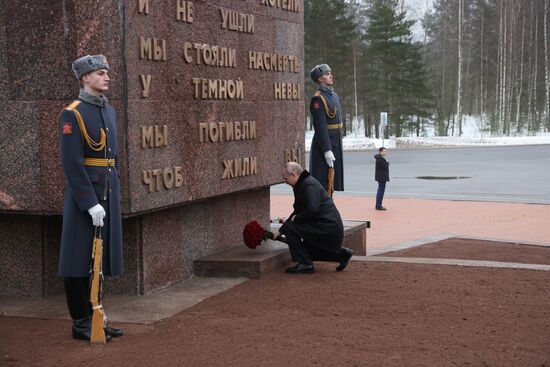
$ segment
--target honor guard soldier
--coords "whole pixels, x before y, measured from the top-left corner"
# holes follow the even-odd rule
[[[316,65],[311,71],[310,74],[312,80],[320,86],[313,96],[310,105],[310,111],[312,116],[314,129],[314,135],[311,143],[310,156],[310,172],[327,190],[328,178],[328,168],[334,168],[334,191],[344,191],[343,155],[342,138],[343,138],[342,125],[342,115],[338,97],[333,88],[333,76],[330,67],[326,64]]]
[[[91,311],[89,282],[93,239],[100,232],[103,243],[102,262],[103,276],[117,276],[123,272],[122,231],[120,201],[119,166],[115,109],[111,107],[103,93],[108,90],[110,79],[108,75],[109,67],[107,60],[103,55],[88,55],[73,61],[72,68],[75,76],[82,84],[78,98],[71,103],[62,111],[59,121],[59,130],[62,166],[67,183],[64,198],[63,222],[58,273],[64,280],[68,309],[73,322],[72,335],[74,339],[90,340],[91,324]],[[121,330],[110,327],[105,323],[105,333],[107,341],[123,334]]]

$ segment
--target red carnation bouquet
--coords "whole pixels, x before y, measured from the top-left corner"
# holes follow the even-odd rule
[[[246,224],[246,225],[243,231],[243,238],[245,243],[248,248],[254,249],[261,244],[261,242],[267,239],[273,239],[274,237],[273,233],[264,229],[257,221],[253,221]]]

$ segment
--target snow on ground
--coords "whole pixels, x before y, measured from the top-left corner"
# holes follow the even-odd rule
[[[465,116],[462,136],[446,136],[442,137],[434,136],[434,129],[425,129],[422,137],[405,137],[385,139],[375,139],[364,137],[364,124],[353,121],[353,132],[344,137],[343,142],[344,150],[348,151],[369,150],[376,149],[382,146],[389,148],[400,148],[404,149],[419,148],[455,147],[468,146],[498,146],[521,145],[531,145],[550,144],[550,133],[543,133],[533,136],[514,136],[492,137],[486,132],[481,131],[479,119],[469,116]],[[309,151],[313,135],[313,131],[306,131],[305,138],[305,143],[306,151]],[[454,135],[458,135],[457,130]]]
[[[481,137],[477,138],[471,137],[408,137],[384,139],[371,139],[364,137],[356,136],[352,134],[344,137],[343,142],[344,150],[349,151],[369,150],[376,149],[383,146],[391,149],[396,148],[408,149],[413,148],[425,148],[475,146],[496,146],[519,145],[531,145],[550,144],[550,135],[514,137]],[[313,135],[313,131],[307,131],[305,141],[306,150],[309,151]]]

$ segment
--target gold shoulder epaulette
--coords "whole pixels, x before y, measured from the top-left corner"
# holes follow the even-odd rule
[[[83,119],[81,114],[76,108],[82,101],[76,100],[68,106],[65,109],[73,112],[78,122],[81,133],[83,138],[91,149],[95,151],[101,151],[105,148],[106,144],[106,134],[103,128],[101,128],[101,135],[99,143],[92,140],[88,133]]]
[[[338,107],[334,106],[334,111],[330,111],[326,100],[319,90],[314,93],[314,97],[320,97],[323,103],[327,116],[332,119],[332,118],[336,117],[337,112],[337,108]]]
[[[68,110],[73,111],[81,102],[82,101],[76,100],[74,101],[64,109]]]

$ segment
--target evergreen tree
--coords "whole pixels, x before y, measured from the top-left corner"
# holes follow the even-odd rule
[[[304,70],[306,83],[305,96],[307,106],[305,114],[309,113],[309,98],[318,87],[310,81],[309,72],[316,64],[326,63],[331,66],[335,79],[335,86],[340,99],[342,109],[347,116],[353,111],[353,49],[359,37],[359,33],[355,11],[356,3],[344,0],[304,0],[305,53],[304,62]]]
[[[388,111],[388,133],[397,136],[402,136],[404,128],[411,127],[413,121],[412,117],[416,116],[416,124],[421,116],[427,116],[429,112],[429,106],[430,92],[426,83],[426,74],[418,45],[412,44],[411,28],[414,22],[406,19],[406,13],[398,10],[398,2],[394,0],[375,0],[367,13],[370,23],[365,34],[366,48],[363,63],[362,95],[367,98],[367,106],[374,121],[378,121],[379,114],[383,111]]]

